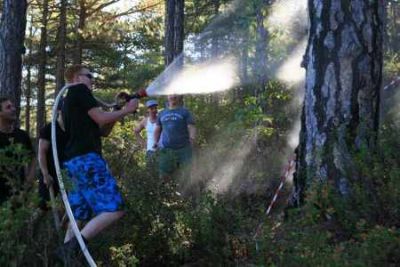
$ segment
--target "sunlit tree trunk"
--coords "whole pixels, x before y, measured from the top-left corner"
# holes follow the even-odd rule
[[[38,80],[37,85],[38,89],[37,96],[37,117],[36,132],[36,136],[39,136],[40,129],[45,125],[46,121],[45,93],[46,82],[45,78],[46,72],[46,68],[47,54],[46,56],[47,36],[48,11],[48,0],[42,0],[42,12],[41,27],[41,31],[39,49],[39,57],[38,76]]]
[[[316,0],[309,2],[310,29],[308,45],[303,63],[306,68],[306,85],[298,156],[297,179],[297,189],[302,197],[307,189],[314,182],[325,182],[330,181],[341,194],[345,195],[352,192],[348,182],[358,178],[353,161],[352,152],[363,148],[372,153],[376,147],[378,125],[380,89],[382,77],[383,8],[381,1],[357,0],[346,3],[339,1]]]
[[[57,52],[56,75],[56,85],[55,89],[56,95],[60,89],[64,86],[65,82],[64,77],[65,66],[66,48],[67,21],[66,20],[67,4],[67,0],[61,0],[59,8],[60,12],[59,19],[59,23],[57,35]]]
[[[3,0],[3,6],[0,24],[0,95],[10,97],[15,102],[17,109],[17,113],[19,116],[20,108],[21,88],[22,66],[22,56],[25,52],[24,42],[25,36],[27,2],[27,0]]]

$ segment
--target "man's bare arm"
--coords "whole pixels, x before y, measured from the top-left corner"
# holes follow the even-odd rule
[[[138,105],[138,101],[137,99],[133,99],[128,102],[128,103],[123,109],[116,111],[110,112],[106,112],[97,107],[93,108],[88,111],[88,114],[91,118],[93,120],[101,127],[102,127],[107,124],[114,123],[125,116],[133,112],[137,109]]]
[[[141,131],[145,128],[146,118],[144,118],[134,130],[134,131],[136,138],[137,141],[140,146],[145,147],[146,142],[145,141],[141,135]]]
[[[46,185],[50,185],[53,181],[53,177],[49,174],[49,172],[47,164],[47,154],[49,151],[50,147],[50,143],[48,140],[40,138],[39,140],[38,153],[38,157],[39,167],[41,172],[43,176],[43,180]]]
[[[188,128],[189,134],[190,143],[193,145],[195,141],[196,137],[196,128],[194,124],[188,124]]]
[[[160,125],[156,125],[154,132],[154,143],[155,141],[153,148],[157,148],[158,147],[158,143],[160,138],[161,132],[161,127]]]
[[[32,184],[34,181],[35,175],[36,161],[36,157],[33,155],[30,163],[25,168],[25,173],[26,181],[28,184]]]

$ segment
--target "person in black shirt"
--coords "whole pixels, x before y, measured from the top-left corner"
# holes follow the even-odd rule
[[[38,154],[39,166],[42,174],[39,180],[39,193],[40,201],[39,206],[43,211],[48,209],[46,202],[50,200],[49,188],[47,187],[52,186],[54,191],[55,195],[59,193],[59,186],[55,168],[52,150],[51,129],[51,123],[49,123],[40,130],[39,139]],[[63,101],[60,101],[57,110],[58,110],[56,128],[56,137],[58,157],[60,164],[61,165],[65,157],[64,154],[65,147],[68,140],[68,137],[65,132],[63,120],[62,121],[61,109]]]
[[[15,127],[15,122],[17,118],[15,106],[10,99],[1,96],[0,101],[0,204],[7,200],[11,196],[20,190],[24,186],[29,186],[34,182],[35,168],[35,159],[32,144],[28,134],[24,131]],[[20,146],[21,150],[17,147]]]
[[[68,175],[71,179],[73,188],[68,194],[68,198],[75,217],[79,221],[88,221],[81,231],[84,240],[91,239],[101,231],[124,215],[122,197],[118,190],[115,179],[110,173],[101,153],[101,136],[110,132],[115,122],[136,110],[138,106],[138,100],[134,99],[128,102],[123,109],[111,112],[105,112],[101,110],[91,91],[93,81],[93,77],[88,68],[80,65],[75,65],[67,68],[65,78],[70,84],[64,102],[62,111],[64,124],[68,139],[65,149],[65,158],[64,167],[68,170]],[[75,253],[79,246],[70,226],[65,237],[62,253]]]

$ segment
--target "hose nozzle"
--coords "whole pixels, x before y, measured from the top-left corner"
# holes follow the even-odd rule
[[[129,93],[123,92],[119,93],[117,96],[118,99],[122,99],[126,102],[128,102],[132,99],[138,99],[142,98],[147,97],[147,92],[143,89],[141,89],[132,95],[128,94]]]
[[[145,89],[141,89],[132,95],[129,94],[125,92],[120,92],[116,97],[116,109],[118,109],[122,108],[123,105],[133,99],[138,99],[143,98],[148,96],[146,91]]]

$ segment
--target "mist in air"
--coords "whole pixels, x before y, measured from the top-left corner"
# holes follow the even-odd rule
[[[254,9],[250,8],[248,1],[238,0],[227,6],[223,10],[200,34],[188,36],[184,44],[184,50],[146,89],[148,95],[152,96],[174,94],[191,95],[216,93],[257,83],[257,73],[265,73],[268,78],[278,80],[286,84],[288,88],[299,91],[293,94],[297,96],[292,106],[298,106],[302,97],[301,93],[305,75],[305,71],[300,66],[306,45],[308,25],[306,8],[307,4],[306,0],[287,0],[275,1],[269,9],[270,11],[265,20],[264,24],[270,36],[275,35],[280,35],[282,39],[270,38],[269,46],[277,50],[281,49],[286,51],[273,51],[268,54],[266,69],[261,70],[256,67],[261,59],[255,57],[256,37],[256,29],[239,22],[244,18],[254,21],[256,15]],[[251,134],[238,141],[237,146],[228,150],[212,151],[202,150],[196,156],[199,168],[194,167],[194,181],[202,180],[210,190],[216,193],[224,193],[230,189],[245,166],[246,160],[255,151],[257,129]],[[292,126],[292,131],[286,141],[288,149],[293,150],[297,145],[298,139],[299,123]],[[271,165],[269,169],[279,171],[283,160],[276,154],[273,159],[265,165]],[[209,145],[212,147],[221,146],[222,138],[214,138],[215,146]],[[247,57],[243,59],[243,51],[247,51]],[[290,43],[280,43],[282,40],[290,40]],[[244,61],[248,62],[246,68],[242,68]],[[279,149],[275,149],[278,154]]]
[[[243,26],[240,22],[244,17],[250,20],[255,17],[255,13],[244,0],[238,0],[225,7],[221,13],[200,34],[188,36],[184,44],[184,50],[146,89],[148,95],[189,94],[206,94],[224,91],[255,82],[255,75],[252,75],[252,66],[258,66],[257,61],[262,60],[252,57],[250,61],[250,75],[244,77],[241,65],[244,60],[242,56],[244,50],[252,51],[255,43],[249,40],[249,36],[254,33],[252,28],[247,25]],[[305,49],[307,21],[305,0],[288,0],[286,1],[277,1],[272,5],[271,12],[265,23],[269,31],[283,33],[289,35],[298,35],[293,38],[301,38],[291,46],[293,46],[293,52],[285,58],[276,59],[272,58],[268,59],[268,69],[257,72],[264,72],[269,76],[293,84],[301,82],[304,78],[305,72],[300,66],[301,59]]]

